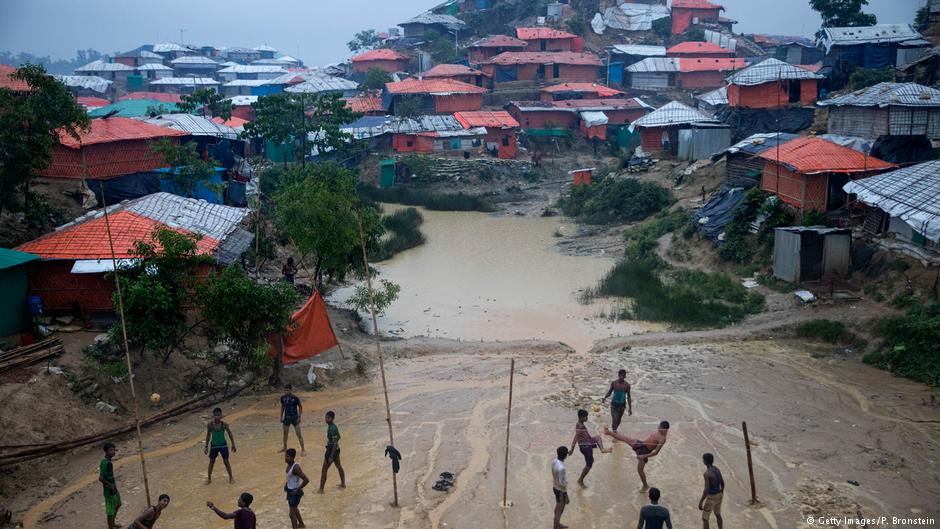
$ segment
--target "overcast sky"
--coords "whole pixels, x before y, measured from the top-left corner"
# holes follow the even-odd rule
[[[344,45],[356,31],[364,28],[387,29],[441,2],[436,0],[228,0],[224,2],[204,0],[0,0],[0,50],[22,51],[59,58],[73,58],[76,49],[92,48],[108,54],[135,48],[141,44],[180,40],[180,29],[184,29],[183,41],[188,44],[209,44],[219,46],[245,46],[270,45],[289,55],[299,55],[309,66],[341,61],[350,54]],[[808,7],[808,0],[719,0],[726,8],[725,16],[739,21],[735,31],[811,36],[819,26],[819,17]],[[882,23],[911,23],[916,11],[926,0],[871,0],[867,11],[874,13]]]

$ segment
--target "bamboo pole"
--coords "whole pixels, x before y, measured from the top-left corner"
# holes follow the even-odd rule
[[[504,462],[504,471],[503,504],[504,507],[508,507],[507,501],[508,483],[508,472],[509,460],[510,438],[511,414],[512,402],[515,360],[513,356],[511,360],[509,387],[509,401],[507,411],[506,438]]]
[[[255,270],[258,277],[261,278],[260,263],[260,236],[261,214],[262,197],[261,186],[261,174],[259,171],[257,179],[257,203],[256,222],[255,245]]]
[[[369,297],[371,315],[373,323],[376,350],[379,362],[386,410],[386,418],[389,435],[390,445],[394,446],[393,428],[392,424],[386,377],[384,366],[384,357],[381,349],[379,331],[377,321],[377,314],[365,242],[364,233],[359,210],[355,210],[363,259],[363,263]],[[397,477],[393,470],[392,476],[393,478],[393,488],[394,500],[392,506],[397,507],[398,503]]]
[[[750,505],[757,505],[759,502],[756,496],[756,488],[753,469],[751,450],[746,422],[742,420],[742,428],[746,447],[748,471],[749,475],[751,496]]]
[[[134,378],[126,327],[122,293],[117,262],[110,225],[108,209],[105,197],[104,181],[101,181],[101,195],[107,234],[114,271],[115,286],[117,294],[118,305],[125,356],[128,372],[128,378],[132,398],[138,449],[142,470],[145,491],[148,507],[152,505],[145,459],[142,443],[142,438],[139,409],[134,382]]]

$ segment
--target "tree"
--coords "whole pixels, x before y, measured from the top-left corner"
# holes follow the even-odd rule
[[[822,27],[845,27],[868,26],[873,25],[877,23],[877,16],[870,14],[861,12],[862,7],[869,4],[868,0],[810,0],[810,4],[811,8],[819,13],[822,19]]]
[[[384,315],[387,309],[398,297],[400,290],[400,286],[393,282],[382,279],[377,286],[373,281],[373,298],[378,316]],[[352,296],[345,301],[351,305],[358,311],[371,312],[371,304],[367,284],[361,284],[356,286],[355,290]]]
[[[414,119],[424,114],[422,97],[419,95],[411,94],[407,95],[399,96],[394,103],[394,115],[401,117]]]
[[[166,177],[170,181],[174,192],[188,198],[193,198],[200,182],[207,182],[214,176],[218,162],[210,158],[203,159],[197,151],[195,143],[187,143],[179,144],[168,138],[162,138],[151,143],[150,147],[153,152],[160,154],[171,168]]]
[[[373,67],[367,71],[363,82],[360,86],[363,90],[367,90],[371,91],[376,90],[382,90],[388,82],[392,82],[392,78],[389,73],[382,69]]]
[[[291,241],[301,254],[299,267],[307,261],[312,259],[317,283],[322,289],[324,274],[341,281],[349,271],[360,275],[363,270],[356,213],[357,205],[355,173],[331,162],[290,169],[294,174],[284,179],[289,182],[274,197],[276,225],[282,237]],[[377,251],[384,230],[378,213],[374,208],[362,207],[361,214],[368,250]]]
[[[258,371],[268,363],[268,338],[288,327],[298,295],[295,287],[286,283],[277,283],[270,285],[259,284],[250,278],[240,266],[232,265],[218,273],[211,274],[200,286],[198,292],[199,300],[210,338],[218,342],[225,342],[231,349],[217,354],[216,360],[223,364],[229,373],[234,375]]]
[[[47,74],[42,66],[26,64],[11,75],[12,79],[25,82],[30,88],[25,92],[15,92],[0,87],[0,214],[5,210],[18,211],[29,209],[29,186],[32,176],[49,165],[53,149],[59,142],[59,134],[67,134],[78,140],[80,131],[88,129],[89,121],[87,114],[63,84]],[[22,194],[23,203],[17,201],[16,196]]]
[[[305,117],[309,118],[309,127],[306,132],[312,132],[310,141],[320,154],[332,151],[345,151],[353,139],[351,135],[343,131],[341,127],[358,119],[362,114],[353,112],[339,94],[313,94],[309,107],[303,97],[302,102],[306,110]]]
[[[216,91],[211,89],[202,88],[196,90],[191,94],[182,96],[182,100],[178,105],[181,111],[187,113],[195,113],[200,110],[202,117],[220,117],[226,121],[231,118],[233,107],[232,102]]]
[[[364,50],[368,50],[374,48],[381,40],[375,30],[369,29],[357,32],[352,40],[347,43],[347,46],[351,52],[355,53]]]

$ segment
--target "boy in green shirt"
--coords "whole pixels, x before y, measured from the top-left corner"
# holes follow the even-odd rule
[[[116,448],[113,443],[107,442],[102,446],[105,456],[100,462],[99,469],[99,481],[103,486],[103,492],[105,503],[105,511],[109,529],[117,529],[117,525],[115,519],[117,513],[121,506],[121,499],[116,486],[112,460],[116,453]]]
[[[338,427],[334,424],[335,414],[333,411],[328,411],[325,416],[325,421],[327,424],[327,442],[324,461],[321,473],[320,487],[318,492],[323,494],[327,476],[327,472],[331,464],[335,464],[341,479],[340,488],[345,488],[345,477],[344,470],[340,461],[340,449],[338,444],[340,437]]]

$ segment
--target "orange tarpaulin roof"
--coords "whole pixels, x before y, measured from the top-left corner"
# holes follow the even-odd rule
[[[845,173],[854,172],[862,172],[889,169],[897,166],[841,145],[830,142],[821,138],[809,137],[801,137],[779,145],[778,149],[770,149],[758,155],[763,159],[774,162],[778,162],[792,171],[808,174],[831,172]]]
[[[339,344],[332,329],[325,304],[319,292],[315,292],[302,307],[292,315],[292,325],[285,330],[283,342],[284,347],[283,364],[288,365],[313,357]],[[271,347],[269,354],[273,359],[277,357],[277,336],[272,336],[269,340]]]

